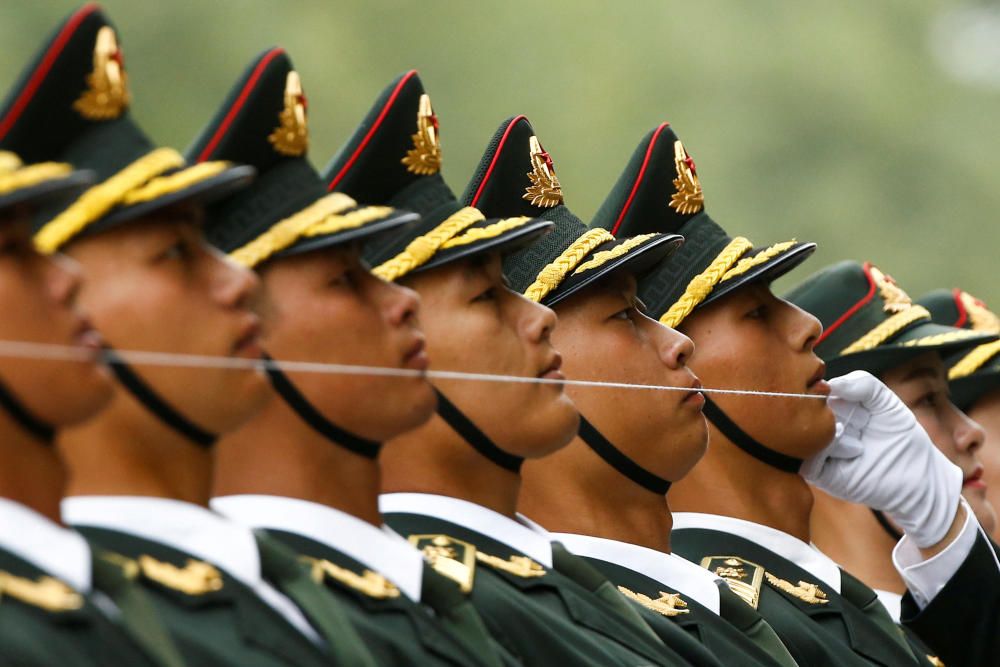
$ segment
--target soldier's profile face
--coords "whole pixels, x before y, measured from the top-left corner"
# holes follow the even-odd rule
[[[77,303],[80,281],[80,269],[63,256],[41,256],[33,246],[26,210],[0,211],[0,308],[4,314],[0,321],[0,340],[31,342],[90,349],[94,359],[86,361],[2,358],[0,378],[33,415],[54,426],[70,426],[91,416],[105,404],[111,395],[110,380],[106,370],[97,364],[96,355],[100,343]]]
[[[553,335],[553,341],[562,354],[567,378],[694,388],[699,381],[686,364],[694,349],[689,338],[642,314],[643,307],[636,297],[635,277],[624,274],[583,290],[556,305],[559,323]],[[673,482],[684,476],[704,454],[707,441],[707,428],[701,410],[703,399],[685,392],[569,387],[567,391],[584,417],[642,467]]]
[[[195,210],[183,209],[169,211],[71,242],[66,252],[81,264],[86,279],[79,299],[110,346],[116,349],[179,353],[243,359],[259,357],[259,319],[247,306],[259,285],[257,277],[228,260],[204,242]],[[215,433],[226,433],[250,418],[270,396],[265,377],[257,370],[135,365],[135,370],[157,393],[195,423]]]
[[[983,428],[985,437],[984,444],[979,454],[984,466],[984,472],[983,481],[987,484],[986,495],[987,499],[994,508],[1000,505],[1000,389],[994,389],[981,397],[966,411],[970,417]],[[993,537],[996,541],[1000,535],[1000,525],[993,529]]]
[[[706,387],[744,389],[794,393],[810,393],[815,379],[822,376],[823,364],[813,351],[821,326],[814,317],[775,295],[764,284],[752,284],[740,288],[688,316],[679,328],[694,340],[695,348],[690,364]],[[787,455],[805,459],[827,446],[834,435],[834,417],[824,400],[738,395],[720,395],[715,399],[721,409],[748,434],[767,446]]]
[[[413,290],[386,282],[372,274],[361,261],[356,246],[340,246],[272,260],[259,269],[264,288],[265,349],[276,360],[293,360],[425,371],[428,365],[423,334],[419,326],[419,298]],[[436,399],[431,386],[424,377],[391,377],[372,375],[297,373],[289,371],[288,376],[325,417],[361,437],[383,442],[423,423],[432,415]]]
[[[986,532],[994,532],[997,520],[994,508],[987,498],[987,486],[982,477],[984,467],[979,457],[985,438],[982,428],[950,402],[946,367],[936,351],[928,351],[884,373],[881,379],[910,408],[937,448],[953,463],[963,470],[963,493]]]
[[[432,369],[559,379],[559,356],[551,342],[551,333],[556,324],[556,316],[551,310],[530,301],[506,287],[498,255],[494,253],[485,257],[460,261],[408,277],[403,281],[419,293],[423,303],[421,320],[427,339]],[[508,452],[528,458],[543,456],[566,445],[576,433],[579,415],[560,384],[525,384],[502,382],[473,382],[457,380],[437,380],[436,384],[444,394],[501,448]]]

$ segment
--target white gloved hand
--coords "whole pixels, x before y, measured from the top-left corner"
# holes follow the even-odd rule
[[[911,411],[891,390],[871,374],[863,371],[856,371],[830,380],[831,394],[828,403],[836,418],[837,432],[832,442],[820,453],[804,462],[800,471],[805,479],[833,496],[883,511],[899,525],[920,548],[927,548],[944,538],[958,509],[964,474],[938,450]]]

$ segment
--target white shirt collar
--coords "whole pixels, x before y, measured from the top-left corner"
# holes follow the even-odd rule
[[[251,530],[201,506],[175,499],[139,496],[76,496],[63,499],[62,508],[64,520],[71,525],[98,527],[127,533],[169,546],[216,565],[246,585],[255,589],[262,580],[259,552]]]
[[[886,609],[891,617],[896,623],[900,623],[901,613],[901,605],[902,595],[900,594],[878,589],[874,590],[882,604]]]
[[[89,546],[81,535],[52,521],[43,515],[20,503],[0,497],[0,547],[37,567],[52,576],[61,580],[79,592],[90,593],[92,585],[92,556]]]
[[[417,493],[392,493],[381,495],[379,501],[380,510],[383,514],[394,513],[404,513],[430,516],[457,524],[492,538],[529,557],[545,567],[552,568],[552,552],[549,534],[532,522],[531,527],[520,521],[507,517],[488,508],[465,500],[441,495]]]
[[[754,542],[796,564],[839,593],[841,589],[841,570],[835,562],[812,545],[771,527],[732,517],[709,514],[678,512],[673,514],[673,529],[695,528],[708,529],[732,534]]]
[[[690,597],[718,615],[720,611],[720,596],[716,577],[708,571],[674,554],[669,554],[629,543],[597,537],[567,533],[551,533],[552,540],[561,542],[574,554],[619,565],[656,580],[662,584]]]
[[[210,504],[213,510],[236,522],[252,528],[276,529],[303,536],[342,552],[371,570],[386,577],[412,600],[420,600],[424,561],[421,554],[397,534],[387,527],[379,528],[345,512],[313,502],[289,497],[247,494],[213,498]]]

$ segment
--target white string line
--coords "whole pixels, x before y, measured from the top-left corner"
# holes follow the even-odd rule
[[[280,370],[284,372],[402,377],[421,377],[465,381],[500,382],[527,384],[553,384],[567,386],[645,390],[690,392],[692,387],[635,384],[615,382],[527,377],[439,370],[422,370],[328,363],[258,359],[116,349],[112,352],[97,353],[96,358],[110,365],[119,360],[135,366],[151,366],[201,368],[217,368],[237,370]],[[76,346],[29,342],[0,340],[0,357],[54,360],[93,361],[96,353],[88,349]],[[705,393],[812,399],[826,399],[822,395],[735,389],[699,388],[699,392]]]

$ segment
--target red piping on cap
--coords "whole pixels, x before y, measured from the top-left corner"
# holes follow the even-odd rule
[[[649,144],[640,169],[630,193],[611,230],[612,235],[616,235],[629,209],[642,181],[653,150],[660,134],[665,128],[669,127],[669,123],[664,121],[656,130]]]
[[[512,128],[522,119],[527,120],[526,116],[522,115],[518,115],[509,123],[496,149],[492,160],[472,200],[469,205],[475,207],[489,179],[502,151],[504,145]]]
[[[219,143],[226,134],[265,69],[274,58],[285,52],[283,48],[277,47],[268,52],[259,62],[244,86],[236,100],[205,147],[196,158],[196,162],[202,162],[208,159]]]
[[[328,185],[328,191],[332,191],[344,177],[351,168],[379,128],[384,119],[395,102],[398,95],[408,80],[417,74],[417,70],[409,70],[402,78],[393,91],[382,110],[376,119],[373,125],[344,166],[331,180]]]
[[[0,122],[0,139],[4,138],[16,122],[35,94],[64,48],[83,20],[95,12],[101,9],[97,3],[88,3],[82,7],[71,17],[52,43],[26,84],[20,96],[16,99],[9,112]]]
[[[963,328],[968,319],[968,314],[960,296],[961,290],[955,287],[952,292],[954,302],[959,313],[959,318],[952,326],[959,328]]]
[[[870,262],[865,262],[863,269],[870,286],[867,294],[850,308],[840,317],[827,328],[823,332],[817,340],[815,345],[818,346],[828,336],[848,319],[856,312],[870,301],[874,296],[876,288],[875,282],[871,276],[869,270],[871,266]]]

